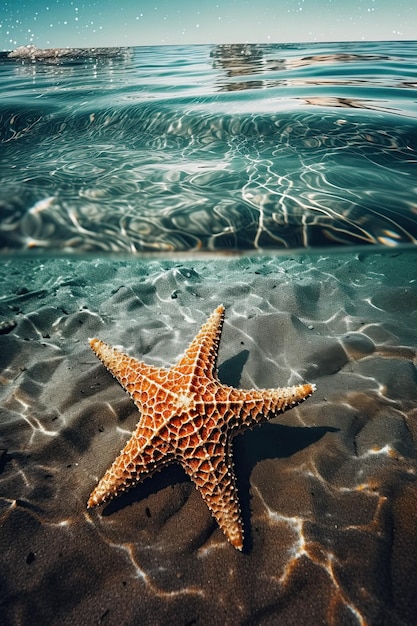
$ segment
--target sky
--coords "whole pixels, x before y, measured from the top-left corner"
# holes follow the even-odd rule
[[[7,50],[30,43],[40,47],[82,47],[212,43],[275,43],[321,41],[394,40],[417,39],[417,0],[32,0],[0,0],[0,49]]]

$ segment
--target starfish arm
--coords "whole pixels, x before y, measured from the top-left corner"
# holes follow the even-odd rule
[[[173,461],[172,456],[168,451],[169,445],[167,441],[158,441],[144,437],[142,428],[139,424],[137,429],[121,452],[101,479],[89,497],[87,507],[90,508],[112,499],[130,487],[141,482],[147,477],[151,476],[165,465]]]
[[[236,424],[235,429],[250,427],[271,418],[275,415],[283,412],[301,403],[313,394],[315,390],[315,384],[304,384],[290,387],[273,389],[264,389],[242,390],[233,388],[229,388],[228,401],[239,417]]]
[[[243,543],[243,527],[241,517],[241,513],[231,455],[230,443],[225,446],[229,449],[226,455],[224,447],[218,446],[216,451],[210,450],[210,455],[206,447],[202,447],[193,458],[182,464],[186,472],[192,479],[218,524],[231,544],[238,549],[242,551]]]
[[[203,325],[200,330],[183,355],[172,369],[186,375],[190,375],[197,374],[197,376],[207,376],[211,378],[216,364],[217,354],[224,318],[224,309],[223,305],[219,305]]]
[[[91,339],[89,343],[92,349],[105,366],[131,396],[140,410],[145,399],[164,388],[169,374],[169,370],[162,368],[158,368],[144,363],[126,355],[98,339]]]

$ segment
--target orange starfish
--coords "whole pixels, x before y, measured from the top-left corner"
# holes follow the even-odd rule
[[[177,363],[169,369],[153,367],[126,355],[97,339],[90,340],[91,348],[107,368],[132,397],[141,414],[137,428],[124,448],[90,495],[87,506],[92,507],[110,499],[172,462],[179,462],[195,484],[219,525],[232,545],[241,550],[243,546],[243,529],[233,467],[231,442],[236,434],[296,405],[311,395],[315,389],[314,385],[308,384],[278,389],[242,390],[224,385],[218,380],[215,369],[219,342],[224,318],[224,306],[218,306]]]

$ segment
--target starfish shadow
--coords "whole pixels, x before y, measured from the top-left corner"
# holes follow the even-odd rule
[[[328,432],[336,432],[340,429],[332,427],[294,427],[266,423],[235,437],[232,444],[236,479],[242,514],[242,519],[245,532],[245,538],[243,552],[248,554],[251,550],[253,541],[251,529],[251,491],[250,476],[257,463],[267,459],[287,458],[317,442]],[[102,516],[109,516],[124,508],[137,502],[145,500],[151,495],[157,494],[163,489],[182,483],[189,483],[191,492],[193,488],[192,482],[180,465],[173,462],[108,503],[103,510]]]
[[[139,501],[147,499],[151,495],[156,494],[167,487],[172,487],[176,484],[189,482],[191,487],[192,482],[183,469],[178,463],[171,463],[152,475],[147,477],[141,482],[130,488],[125,492],[121,494],[116,498],[107,503],[102,512],[102,516],[109,516],[124,508],[133,504]]]
[[[218,374],[219,378],[223,384],[233,387],[238,388],[240,387],[240,380],[243,369],[249,357],[249,350],[242,350],[236,355],[228,359],[221,364],[218,369]]]
[[[242,517],[245,533],[244,552],[250,552],[253,540],[250,530],[251,506],[250,508],[251,491],[250,476],[256,464],[267,459],[287,458],[317,442],[328,432],[337,432],[341,429],[330,427],[295,427],[269,423],[265,423],[236,437],[233,441],[233,453],[236,479],[242,513]]]

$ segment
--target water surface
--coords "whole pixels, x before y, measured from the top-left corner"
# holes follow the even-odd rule
[[[1,251],[98,252],[244,251],[371,244],[394,245],[415,243],[417,238],[416,182],[417,118],[417,42],[370,42],[362,43],[138,47],[100,55],[93,52],[40,60],[0,57],[2,96],[0,107]]]

